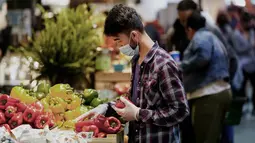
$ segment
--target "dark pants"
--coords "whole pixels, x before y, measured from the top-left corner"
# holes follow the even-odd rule
[[[223,129],[222,134],[221,143],[234,143],[234,127],[231,125],[225,125]]]
[[[196,99],[194,99],[192,107],[192,122],[193,124],[196,141],[196,143],[219,143],[220,141],[222,131],[224,124],[226,112],[227,112],[231,101],[231,91],[229,90],[225,90],[225,91],[215,94],[206,96]]]
[[[245,72],[244,70],[244,79],[243,84],[241,90],[242,94],[245,95],[247,95],[245,93],[246,89],[245,91],[246,87],[247,81],[250,80],[253,90],[252,102],[253,104],[253,110],[255,110],[255,72],[251,73]]]
[[[193,127],[191,119],[192,115],[191,110],[192,112],[192,100],[190,101],[189,102],[190,113],[189,116],[185,118],[183,122],[180,123],[181,137],[181,143],[195,143],[195,136]]]

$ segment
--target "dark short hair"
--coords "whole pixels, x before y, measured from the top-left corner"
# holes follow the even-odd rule
[[[196,31],[200,29],[200,28],[204,28],[206,24],[206,19],[198,12],[193,12],[191,15],[187,20],[187,28],[190,28]]]
[[[135,9],[125,6],[122,4],[117,4],[119,5],[115,5],[109,12],[105,22],[104,30],[104,34],[110,36],[115,36],[120,33],[123,33],[128,34],[133,30],[137,30],[142,33],[144,32],[144,28],[141,17],[138,14],[135,10]]]
[[[180,2],[179,3],[177,7],[178,12],[179,11],[194,10],[198,10],[198,7],[196,3],[192,0],[183,0]]]
[[[228,14],[224,11],[220,11],[222,12],[219,12],[216,19],[217,23],[220,27],[222,27],[230,23],[230,20],[228,18]]]
[[[240,19],[241,23],[248,23],[252,20],[252,16],[249,12],[245,11],[243,11],[242,13],[241,11]]]

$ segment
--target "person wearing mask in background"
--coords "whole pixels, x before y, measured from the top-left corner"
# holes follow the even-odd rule
[[[130,123],[129,130],[129,143],[155,143],[159,142],[170,143],[180,143],[179,125],[189,113],[187,102],[183,85],[181,72],[176,64],[169,54],[164,50],[146,34],[142,21],[135,10],[132,8],[120,4],[114,6],[110,11],[105,22],[104,35],[113,37],[122,53],[129,56],[133,56],[132,63],[132,73],[130,97],[132,103],[122,97],[120,98],[125,105],[124,109],[119,109],[113,105],[113,109],[115,109],[117,113]]]
[[[241,69],[238,62],[237,57],[237,56],[235,53],[235,52],[224,36],[224,34],[222,33],[217,25],[213,24],[210,22],[206,22],[206,29],[213,33],[224,45],[224,50],[227,51],[227,55],[229,60],[229,81],[231,85],[236,86],[239,88],[240,86],[240,84],[238,84],[242,79]],[[199,11],[198,8],[197,4],[193,1],[188,0],[184,0],[180,2],[177,7],[178,11],[179,18],[184,28],[187,22],[187,18],[191,15],[191,13],[195,11]],[[200,14],[203,16],[203,13]],[[239,80],[238,81],[238,82],[235,81]]]
[[[245,77],[244,80],[241,91],[243,95],[247,95],[245,93],[245,89],[247,81],[250,80],[253,90],[253,100],[252,98],[253,106],[253,115],[255,115],[255,68],[255,39],[255,33],[250,24],[251,20],[251,15],[247,12],[242,12],[240,18],[240,26],[239,30],[235,30],[235,31],[233,34],[233,46],[238,56],[243,70],[244,76]]]
[[[227,9],[228,14],[230,18],[230,22],[229,20],[230,23],[229,23],[232,28],[233,29],[237,29],[240,25],[240,16],[241,12],[243,9],[244,8],[234,5],[230,5]]]
[[[196,11],[202,13],[200,14],[206,18],[206,29],[207,29],[217,36],[217,37],[224,45],[227,50],[227,51],[231,50],[231,49],[227,41],[221,32],[218,26],[212,23],[214,22],[208,22],[211,21],[211,18],[199,9],[197,4],[194,1],[190,0],[183,0],[178,4],[177,8],[179,17],[181,23],[185,28],[185,26],[187,22],[188,17],[190,16],[192,12]],[[228,58],[231,58],[231,54],[229,54],[230,57]]]
[[[191,40],[189,45],[185,51],[184,54],[183,60],[180,65],[183,72],[184,78],[184,84],[185,90],[189,99],[192,100],[192,121],[196,139],[196,143],[216,143],[220,141],[221,133],[225,119],[225,115],[228,109],[231,99],[230,84],[224,80],[229,77],[228,68],[228,58],[224,46],[213,33],[212,33],[205,28],[206,22],[205,18],[197,12],[192,12],[190,16],[188,17],[186,25],[186,29],[189,40]]]
[[[225,45],[221,48],[225,48],[223,50],[227,51],[227,54],[229,63],[228,67],[229,75],[229,79],[225,79],[228,80],[231,86],[232,91],[234,92],[236,91],[232,89],[239,89],[241,88],[241,84],[243,80],[243,76],[241,67],[238,61],[238,59],[237,55],[233,49],[233,48],[228,42],[224,35],[216,25],[211,22],[207,22],[211,19],[207,17],[204,18],[209,19],[208,21],[206,21],[206,29],[213,33],[213,34],[217,36],[217,38]],[[184,0],[180,2],[177,7],[179,18],[183,26],[184,25],[185,26],[187,22],[187,18],[189,17],[192,12],[197,11],[201,12],[200,11],[198,8],[197,4],[193,1],[188,0]],[[189,101],[190,107],[191,109],[192,107],[192,101]],[[185,126],[184,128],[184,132],[186,130]],[[189,136],[191,137],[188,133],[187,136]],[[205,13],[201,13],[202,15]],[[230,132],[232,132],[231,129]]]
[[[238,39],[233,39],[232,36],[234,31],[231,27],[230,22],[230,18],[227,12],[225,11],[221,11],[218,13],[217,20],[217,24],[229,44],[232,48],[232,52],[235,56],[237,59],[238,64],[237,65],[237,69],[239,70],[238,74],[241,74],[238,76],[234,76],[237,78],[234,78],[231,82],[232,93],[233,97],[229,112],[228,111],[228,115],[226,118],[226,125],[223,130],[222,138],[221,142],[224,143],[234,143],[234,130],[232,125],[239,125],[241,120],[242,114],[242,108],[244,104],[246,101],[246,99],[241,91],[242,84],[243,80],[242,68],[237,56],[236,52],[234,51],[233,46],[234,41],[232,40],[236,40]]]

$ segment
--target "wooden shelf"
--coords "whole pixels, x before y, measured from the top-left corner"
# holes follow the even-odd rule
[[[130,81],[131,77],[131,73],[127,72],[97,72],[95,78],[97,79],[95,79],[96,81],[105,82],[115,82],[126,81]]]
[[[126,84],[124,85],[128,84],[129,86],[131,79],[131,73],[129,72],[97,72],[95,76],[95,87],[97,90],[106,89],[113,89],[115,84],[117,83],[120,84]]]

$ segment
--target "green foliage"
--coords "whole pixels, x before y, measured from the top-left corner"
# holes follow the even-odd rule
[[[32,70],[37,70],[40,74],[39,78],[47,78],[54,84],[61,82],[69,82],[67,78],[71,79],[76,80],[77,79],[89,81],[88,79],[88,75],[95,70],[95,64],[94,60],[97,55],[96,48],[101,45],[102,39],[102,32],[103,34],[102,24],[104,20],[104,16],[100,14],[96,14],[92,8],[88,12],[87,5],[81,5],[75,9],[68,8],[63,10],[56,16],[56,20],[50,19],[45,18],[45,29],[41,31],[39,35],[34,38],[30,47],[25,47],[21,48],[22,53],[27,57],[31,59],[32,58],[34,62],[39,62],[39,68],[35,68],[31,66]],[[72,77],[76,77],[75,79]]]

